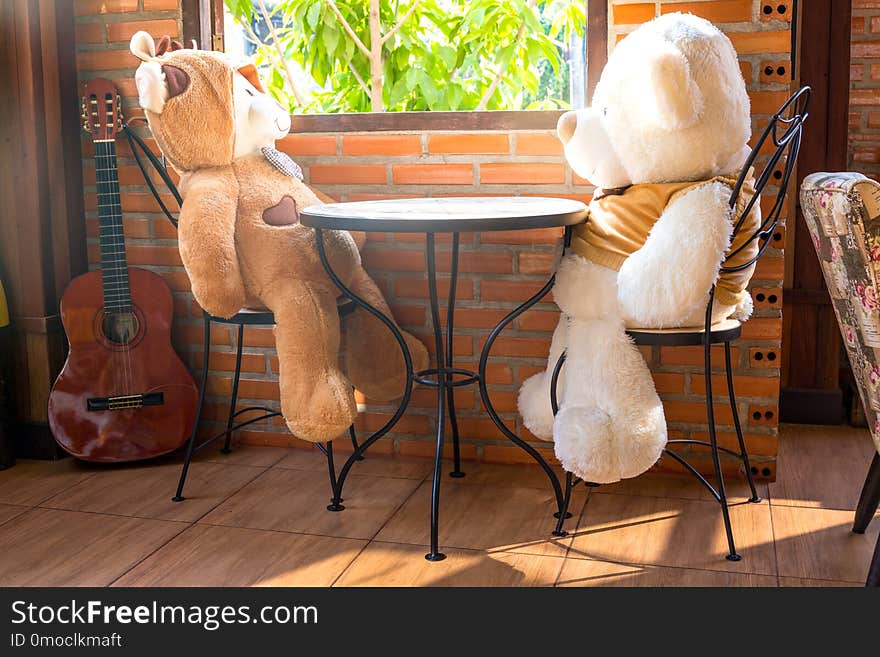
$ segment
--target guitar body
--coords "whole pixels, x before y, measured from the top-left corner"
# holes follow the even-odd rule
[[[178,449],[188,438],[193,428],[198,400],[198,390],[190,373],[173,349],[170,338],[173,304],[169,288],[161,277],[147,270],[127,268],[132,311],[118,315],[106,312],[100,270],[86,273],[71,281],[62,297],[60,311],[70,348],[67,360],[55,383],[49,401],[49,423],[57,442],[68,452],[81,460],[99,462],[125,462],[153,458]]]

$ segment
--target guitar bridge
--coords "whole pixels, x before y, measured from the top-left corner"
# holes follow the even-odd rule
[[[87,411],[118,410],[148,406],[158,406],[164,404],[164,395],[160,392],[152,393],[106,397],[87,398]]]

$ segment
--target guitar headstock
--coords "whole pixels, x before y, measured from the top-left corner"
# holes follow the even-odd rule
[[[81,107],[82,126],[85,131],[90,134],[93,141],[103,141],[114,140],[117,132],[121,131],[123,124],[120,96],[114,84],[106,78],[94,78],[83,82],[82,86]]]

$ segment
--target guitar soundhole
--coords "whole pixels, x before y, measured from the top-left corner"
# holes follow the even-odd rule
[[[106,313],[103,318],[102,325],[102,332],[106,339],[115,345],[126,345],[133,341],[138,334],[139,330],[139,323],[136,315],[132,312],[121,312],[117,313]]]

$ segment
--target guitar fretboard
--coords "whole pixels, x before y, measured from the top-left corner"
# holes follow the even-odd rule
[[[99,225],[99,236],[103,285],[104,310],[108,313],[131,312],[131,302],[123,228],[115,147],[115,140],[95,141],[95,155]]]

